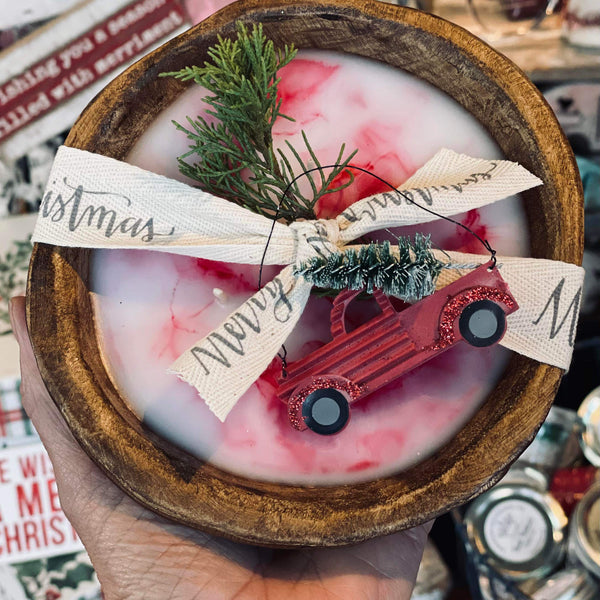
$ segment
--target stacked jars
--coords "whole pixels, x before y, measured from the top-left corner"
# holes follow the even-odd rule
[[[522,600],[527,597],[536,600],[594,600],[600,597],[600,387],[586,397],[577,412],[553,406],[532,444],[498,484],[469,505],[464,517],[464,524],[481,596],[486,600]]]

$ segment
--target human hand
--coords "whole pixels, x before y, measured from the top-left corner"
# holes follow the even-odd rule
[[[79,447],[48,393],[39,373],[27,332],[25,317],[25,297],[12,299],[10,310],[14,333],[20,346],[23,404],[46,448],[53,464],[62,508],[81,538],[96,570],[106,600],[255,600],[264,598],[294,600],[345,599],[343,600],[409,599],[429,529],[427,525],[349,547],[336,549],[272,550],[234,543],[171,522],[142,507],[126,495],[109,480]]]

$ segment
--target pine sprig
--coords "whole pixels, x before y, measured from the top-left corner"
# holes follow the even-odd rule
[[[385,294],[395,296],[407,302],[415,302],[434,292],[436,279],[446,264],[439,261],[431,251],[430,237],[417,233],[413,241],[407,237],[398,237],[397,252],[393,251],[389,242],[373,243],[362,246],[358,251],[351,248],[339,253],[332,254],[325,258],[320,256],[312,258],[295,269],[293,274],[303,277],[314,285],[322,288],[359,290],[364,289],[371,294],[375,288],[382,290]]]
[[[216,45],[207,52],[211,60],[202,67],[190,66],[179,71],[160,74],[186,81],[192,80],[212,93],[203,100],[209,105],[210,122],[203,117],[187,118],[188,128],[174,121],[175,126],[187,135],[190,142],[189,151],[178,158],[180,171],[185,175],[197,181],[204,190],[226,198],[260,214],[272,216],[277,211],[278,216],[290,221],[300,218],[315,218],[314,207],[323,195],[346,187],[352,183],[352,177],[342,185],[334,188],[330,187],[335,179],[342,173],[355,153],[344,158],[345,147],[342,145],[336,164],[326,178],[321,170],[318,182],[308,173],[312,195],[309,199],[303,195],[297,182],[292,183],[294,176],[289,158],[282,151],[274,152],[272,130],[277,118],[293,119],[281,112],[281,99],[277,99],[278,70],[289,63],[298,52],[293,45],[278,49],[264,35],[261,24],[254,25],[250,33],[242,23],[238,23],[237,39],[233,40],[219,37]],[[299,153],[287,142],[287,146],[303,172],[313,167],[322,168],[303,131],[303,140],[311,160],[310,166],[301,160]]]

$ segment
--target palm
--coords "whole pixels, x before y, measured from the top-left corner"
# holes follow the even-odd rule
[[[278,598],[309,599],[342,599],[408,598],[412,579],[420,558],[425,535],[424,531],[406,533],[344,549],[332,550],[325,549],[290,551],[275,551],[236,544],[169,523],[141,508],[125,497],[116,508],[108,510],[108,518],[105,523],[88,524],[97,527],[97,543],[84,539],[98,572],[105,575],[103,582],[107,600],[126,598],[181,598],[240,599]]]
[[[295,600],[409,598],[427,534],[425,526],[354,546],[340,549],[270,550],[235,543],[172,523],[138,505],[107,479],[78,446],[49,396],[38,372],[25,328],[24,299],[13,300],[11,311],[15,333],[20,344],[23,385],[23,403],[42,439],[53,463],[62,506],[86,547],[101,582],[106,600],[202,600],[254,600],[263,598]]]

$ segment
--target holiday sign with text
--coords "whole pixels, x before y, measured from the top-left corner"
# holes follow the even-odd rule
[[[0,563],[13,563],[77,551],[83,548],[82,544],[61,509],[53,469],[47,454],[41,443],[6,448],[0,451]]]
[[[139,0],[131,3],[60,48],[54,51],[7,81],[0,83],[0,143],[23,127],[118,68],[122,67],[137,56],[144,54],[155,44],[171,35],[186,23],[187,16],[179,0]]]

